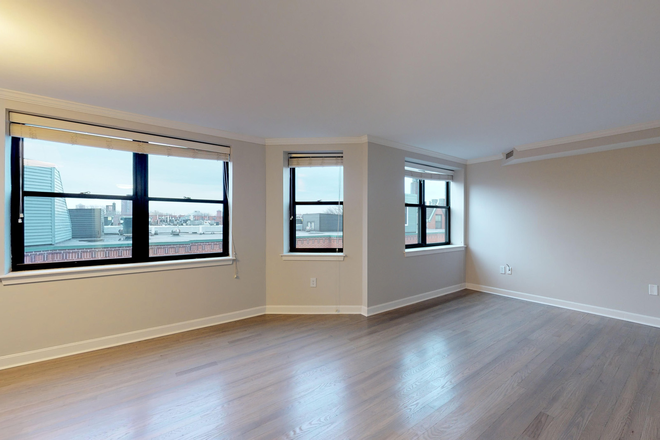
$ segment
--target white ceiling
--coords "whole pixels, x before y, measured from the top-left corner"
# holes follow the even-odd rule
[[[0,0],[0,88],[15,90],[262,137],[331,137],[371,135],[467,159],[497,154],[519,145],[660,119],[660,1],[656,0],[406,0],[265,0],[261,1],[175,0]]]

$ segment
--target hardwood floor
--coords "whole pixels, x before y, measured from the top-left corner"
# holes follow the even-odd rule
[[[324,439],[660,439],[660,329],[466,290],[459,293],[367,318],[356,315],[270,315],[12,369],[0,372],[0,439],[270,439],[279,438]]]

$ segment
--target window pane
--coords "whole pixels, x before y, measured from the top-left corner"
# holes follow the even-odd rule
[[[343,166],[333,166],[331,167],[295,167],[295,199],[297,202],[304,201],[343,201]]]
[[[420,203],[419,196],[419,179],[409,178],[411,177],[405,177],[405,203],[412,203],[416,204]]]
[[[419,224],[419,215],[421,208],[411,207],[406,207],[406,215],[405,238],[405,245],[417,244],[421,243],[421,236]]]
[[[425,180],[425,186],[424,190],[425,196],[425,200],[424,204],[428,205],[445,206],[447,205],[446,200],[446,192],[447,184],[445,181],[429,180]]]
[[[343,205],[324,205],[306,206],[296,205],[296,249],[332,249],[343,248]]]
[[[36,140],[25,138],[24,143],[24,187],[26,191],[86,193],[109,195],[133,195],[133,164],[132,153],[128,152],[64,144],[55,142]]]
[[[223,200],[223,184],[224,162],[210,160],[150,155],[148,168],[149,178],[149,197],[206,199],[209,200]]]
[[[132,222],[132,202],[124,200],[83,199],[74,198],[24,197],[24,228],[25,264],[128,258],[132,256],[131,226]]]
[[[426,240],[427,244],[439,243],[443,243],[447,242],[446,227],[446,218],[447,210],[443,208],[426,207],[427,214],[426,231]]]
[[[215,204],[179,202],[149,202],[149,255],[154,257],[211,253],[219,253],[223,251],[223,204]]]

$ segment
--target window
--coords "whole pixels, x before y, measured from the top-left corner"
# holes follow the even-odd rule
[[[225,147],[21,114],[11,113],[12,159],[12,271],[24,270],[226,256],[228,252],[229,234],[228,198],[229,148]]]
[[[405,248],[411,248],[446,245],[450,244],[450,181],[454,172],[437,167],[406,161],[405,194],[406,221],[405,228]]]
[[[343,158],[341,154],[289,154],[290,182],[289,252],[343,252]]]

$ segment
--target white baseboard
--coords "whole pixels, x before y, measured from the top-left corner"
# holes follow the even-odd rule
[[[362,314],[363,307],[358,305],[330,306],[326,305],[312,306],[268,305],[266,308],[266,314]]]
[[[387,311],[413,304],[430,299],[446,295],[462,290],[466,288],[466,284],[462,282],[462,284],[451,286],[444,288],[398,300],[378,305],[372,306],[367,308],[366,313],[362,312],[366,316],[370,316]]]
[[[473,290],[534,302],[597,315],[656,327],[660,327],[660,318],[616,310],[607,308],[568,301],[514,291],[469,283],[467,283],[467,288]]]
[[[78,354],[159,337],[266,314],[360,314],[368,316],[412,304],[458,291],[465,288],[465,284],[462,284],[367,308],[359,305],[329,306],[280,306],[274,305],[264,306],[198,319],[109,336],[66,344],[25,352],[8,355],[0,357],[0,370],[37,362]]]
[[[101,349],[149,339],[220,324],[256,316],[266,313],[266,307],[257,307],[250,309],[167,325],[115,335],[66,344],[42,349],[8,355],[0,357],[0,370],[27,364]]]

